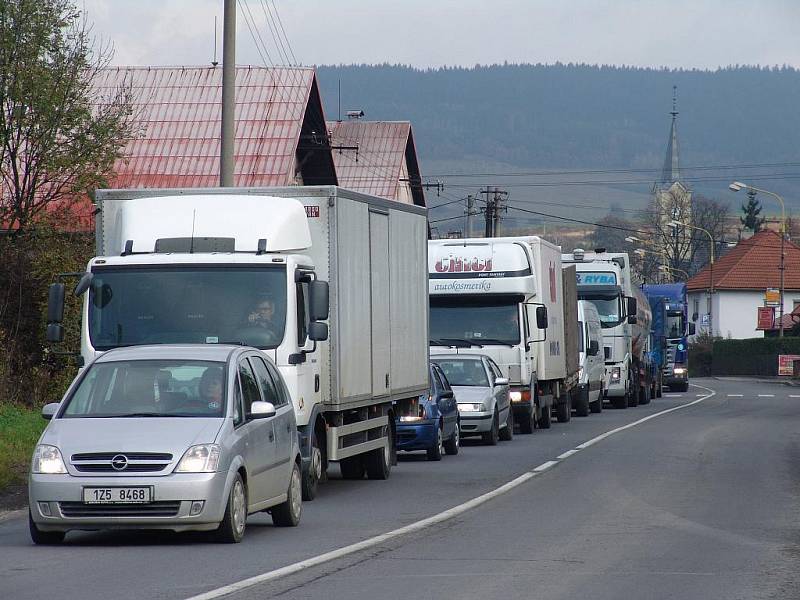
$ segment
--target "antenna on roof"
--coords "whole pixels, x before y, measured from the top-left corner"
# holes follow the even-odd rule
[[[211,63],[213,67],[217,67],[219,63],[218,64],[217,57],[217,15],[214,18],[214,36],[213,59]]]

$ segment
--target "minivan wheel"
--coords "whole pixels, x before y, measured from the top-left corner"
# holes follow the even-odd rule
[[[499,436],[500,440],[505,441],[511,441],[513,438],[514,427],[514,423],[513,412],[509,404],[508,410],[508,414],[506,422],[506,426],[499,432]]]
[[[224,516],[216,532],[216,537],[218,541],[225,543],[238,543],[242,541],[245,530],[247,515],[247,494],[245,485],[240,474],[237,473],[232,484]]]
[[[60,544],[64,540],[66,533],[62,531],[41,531],[33,520],[29,508],[29,526],[30,536],[34,544],[39,545],[55,545]]]
[[[454,431],[452,436],[448,440],[444,442],[444,447],[446,454],[451,455],[456,455],[459,453],[460,441],[460,422],[457,421],[455,425]]]
[[[311,501],[316,497],[318,489],[318,485],[322,475],[322,455],[321,451],[316,444],[316,440],[312,441],[311,456],[307,470],[302,473],[302,499],[305,501]]]
[[[436,440],[435,445],[427,450],[427,460],[432,461],[441,461],[444,450],[443,430],[441,426],[438,426],[437,429]]]
[[[487,432],[482,433],[482,442],[486,445],[494,446],[498,444],[499,436],[499,417],[496,407],[493,415],[491,429]]]
[[[282,527],[293,527],[299,524],[302,512],[301,470],[297,463],[294,463],[287,492],[287,500],[271,509],[271,514],[274,525]]]

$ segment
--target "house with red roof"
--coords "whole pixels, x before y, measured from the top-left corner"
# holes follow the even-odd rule
[[[687,282],[687,287],[690,319],[695,322],[697,331],[710,331],[715,336],[738,339],[764,336],[764,332],[757,329],[757,308],[765,305],[765,293],[767,289],[780,287],[780,274],[781,240],[779,232],[763,230],[742,241],[715,262],[714,266],[708,265]],[[786,239],[784,246],[784,312],[787,316],[800,306],[800,247]],[[776,307],[776,320],[780,311]]]
[[[360,192],[393,199],[406,203],[425,207],[425,200],[411,123],[407,121],[366,121],[359,118],[342,121],[329,121],[327,125],[330,134],[333,157],[340,186]]]

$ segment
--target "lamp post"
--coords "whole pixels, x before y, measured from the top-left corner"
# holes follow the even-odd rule
[[[659,269],[666,272],[679,272],[683,274],[687,279],[688,280],[689,279],[689,275],[687,271],[665,265],[660,265]]]
[[[709,323],[712,336],[714,323],[713,318],[713,305],[714,283],[715,244],[714,236],[707,230],[701,227],[681,222],[676,220],[672,220],[667,225],[673,228],[684,227],[704,232],[709,237],[710,243],[710,280],[709,293],[711,300],[709,308]]]
[[[784,326],[783,322],[784,310],[784,291],[785,247],[786,228],[785,209],[784,200],[778,194],[740,182],[734,181],[729,185],[729,189],[735,193],[743,189],[750,190],[763,193],[771,196],[778,200],[781,206],[781,230],[780,261],[779,271],[780,275],[780,284],[779,288],[780,292],[779,333],[779,337],[784,337]]]

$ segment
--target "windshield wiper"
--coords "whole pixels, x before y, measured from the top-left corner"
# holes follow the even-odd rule
[[[125,414],[109,415],[109,417],[116,418],[129,418],[152,417],[160,417],[169,416],[162,413],[152,412],[140,412],[136,413],[129,413]]]
[[[481,337],[480,340],[481,344],[477,344],[482,347],[487,344],[504,345],[509,347],[513,347],[515,345],[510,342],[494,338],[485,338]]]
[[[441,338],[437,339],[431,339],[430,342],[431,345],[455,347],[470,347],[472,344],[468,341],[463,339],[457,338]]]

